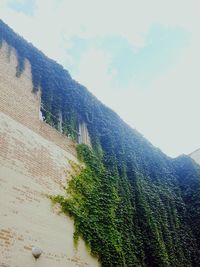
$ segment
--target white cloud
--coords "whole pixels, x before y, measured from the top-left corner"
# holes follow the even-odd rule
[[[2,0],[0,3],[0,8],[5,8],[7,6],[8,0]]]
[[[83,84],[88,87],[91,92],[92,92],[100,99],[105,103],[110,103],[112,100],[113,89],[112,84],[113,79],[115,75],[114,70],[112,74],[111,72],[110,74],[109,69],[111,62],[111,58],[108,54],[101,50],[94,49],[90,49],[92,50],[87,51],[82,57],[80,61],[79,68],[79,73],[76,77],[80,82],[81,80]],[[98,90],[96,90],[96,87],[98,87]]]
[[[197,32],[198,23],[198,1],[192,0],[189,1],[171,0],[166,1],[156,0],[149,1],[145,0],[136,1],[138,0],[86,0],[82,1],[78,0],[36,0],[36,10],[34,16],[30,17],[12,10],[5,8],[5,4],[10,2],[10,0],[1,0],[4,7],[0,11],[0,16],[10,24],[14,28],[30,40],[36,44],[40,43],[40,47],[48,54],[56,56],[52,51],[60,47],[60,51],[64,49],[63,40],[66,40],[65,46],[68,46],[68,42],[72,36],[76,35],[80,37],[91,38],[117,35],[125,38],[131,43],[139,47],[145,45],[145,36],[152,24],[159,23],[164,25],[181,26],[192,32]]]

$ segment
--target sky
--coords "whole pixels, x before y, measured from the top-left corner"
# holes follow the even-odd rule
[[[200,34],[199,27],[200,23],[199,8],[200,4],[199,0],[66,0],[0,0],[0,18],[26,39],[31,42],[48,56],[54,59],[65,67],[75,79],[84,85],[105,104],[109,106],[115,111],[131,126],[136,129],[154,145],[171,157],[175,157],[181,154],[188,154],[200,147],[200,51]]]

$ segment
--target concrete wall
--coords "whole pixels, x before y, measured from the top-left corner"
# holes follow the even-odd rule
[[[91,142],[87,127],[86,123],[83,122],[79,124],[79,136],[78,140],[79,144],[83,144],[82,143],[89,145],[91,148]]]
[[[15,267],[39,267],[90,266],[94,267],[99,265],[96,259],[90,256],[82,240],[80,240],[77,250],[74,248],[73,239],[73,233],[74,229],[72,219],[62,214],[58,214],[58,209],[52,206],[50,201],[44,194],[64,194],[62,186],[69,177],[69,172],[72,171],[70,166],[69,161],[77,162],[74,142],[69,139],[39,119],[40,97],[31,92],[32,88],[31,69],[30,64],[26,61],[26,67],[20,78],[15,78],[17,62],[15,50],[11,48],[11,54],[5,42],[0,50],[0,266]],[[31,252],[32,246],[38,246],[44,251],[39,259],[35,260]]]

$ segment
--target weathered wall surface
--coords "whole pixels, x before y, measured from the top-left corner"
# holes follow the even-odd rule
[[[0,265],[11,267],[39,267],[90,266],[94,267],[99,265],[96,259],[92,258],[87,251],[83,241],[80,241],[77,249],[74,248],[73,239],[73,221],[69,218],[57,212],[45,194],[62,194],[63,190],[62,186],[68,178],[67,171],[71,169],[69,161],[77,162],[75,149],[72,141],[45,123],[39,120],[39,105],[40,98],[32,93],[31,69],[29,63],[26,61],[26,68],[19,79],[15,77],[17,61],[14,50],[9,50],[8,46],[4,43],[0,51]],[[44,252],[38,260],[33,259],[31,251],[32,246],[39,246]]]
[[[81,144],[82,143],[89,145],[91,148],[91,142],[87,127],[86,123],[80,123],[79,126],[79,138],[78,142]]]

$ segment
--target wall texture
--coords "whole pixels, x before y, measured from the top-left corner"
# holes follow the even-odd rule
[[[74,143],[68,138],[39,119],[40,96],[32,93],[32,89],[31,68],[29,62],[26,62],[26,67],[20,78],[16,78],[16,71],[17,61],[15,51],[3,43],[0,53],[0,266],[13,267],[41,267],[90,266],[94,267],[99,265],[96,259],[90,256],[82,240],[80,240],[77,250],[74,246],[73,241],[73,222],[70,218],[58,213],[58,209],[52,206],[50,201],[45,194],[63,194],[63,185],[69,177],[69,173],[72,172],[70,165],[70,161],[77,162]],[[44,251],[39,259],[35,260],[32,254],[31,250],[33,246],[38,246]]]

